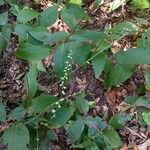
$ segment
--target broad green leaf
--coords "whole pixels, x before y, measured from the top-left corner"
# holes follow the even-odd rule
[[[111,29],[110,30],[110,34],[109,38],[112,40],[119,39],[127,35],[132,35],[138,32],[139,30],[139,28],[133,23],[128,21],[124,21],[124,22],[119,23],[116,25]]]
[[[126,122],[131,120],[133,118],[128,114],[118,113],[120,114],[117,114],[113,115],[109,121],[109,125],[111,125],[114,129],[118,129],[122,127],[126,124]]]
[[[38,26],[34,28],[33,29],[28,31],[30,35],[34,37],[36,39],[42,42],[46,41],[44,40],[47,39],[48,36],[49,38],[50,34],[47,29],[46,27],[42,26]]]
[[[23,45],[17,50],[16,55],[16,56],[29,61],[37,61],[42,59],[49,55],[50,49],[51,48],[40,45],[35,45],[28,43],[26,43]]]
[[[102,120],[100,117],[95,117],[95,118],[91,116],[87,116],[84,120],[86,125],[93,130],[92,132],[94,133],[95,132],[99,129],[102,130],[106,128],[107,126],[105,122],[103,121]]]
[[[1,32],[2,32],[2,36],[6,38],[8,41],[10,39],[11,35],[11,34],[13,31],[13,29],[11,25],[7,24],[8,25],[3,26]]]
[[[138,99],[140,97],[136,96],[126,96],[125,101],[127,104],[134,105],[134,104]]]
[[[139,97],[135,102],[133,105],[135,106],[149,108],[150,110],[150,98],[149,98],[145,96],[141,97]]]
[[[76,104],[76,105],[80,112],[86,114],[89,110],[89,106],[88,102],[85,98],[84,99],[85,95],[84,93],[79,93],[76,97],[76,102],[75,100]]]
[[[137,45],[137,47],[145,49],[148,49],[149,51],[150,43],[150,29],[147,30],[146,29],[142,35],[142,37],[138,39],[136,43]]]
[[[19,13],[17,17],[17,21],[23,23],[28,23],[26,22],[30,21],[35,18],[39,16],[39,13],[36,11],[32,9],[22,9]]]
[[[132,0],[132,4],[135,9],[140,9],[141,10],[145,9],[150,8],[150,4],[149,0]]]
[[[135,48],[131,48],[124,52],[121,51],[115,54],[116,59],[119,64],[132,65],[146,64],[150,64],[150,51],[149,49]]]
[[[96,79],[97,77],[98,79],[101,74],[104,68],[106,60],[105,57],[105,53],[101,53],[96,56],[91,60],[92,62],[92,64],[95,75]]]
[[[4,144],[8,144],[8,150],[28,150],[27,145],[28,143],[29,145],[29,132],[25,125],[21,123],[19,123],[17,124],[12,126],[6,130],[2,136],[2,143]]]
[[[48,8],[41,13],[39,17],[39,21],[40,25],[46,26],[46,27],[50,26],[54,23],[55,23],[58,16],[58,13],[57,8],[58,7],[52,6]]]
[[[62,14],[62,20],[68,25],[71,30],[75,30],[78,24],[76,17],[71,13],[67,10],[63,9]]]
[[[77,5],[81,5],[82,4],[82,0],[70,0],[70,3],[77,4]]]
[[[7,44],[7,43],[6,39],[0,36],[0,52],[6,48]]]
[[[91,40],[94,41],[99,41],[103,40],[106,36],[103,32],[95,31],[84,31],[77,33],[71,36],[70,39],[74,41],[77,41],[82,42]]]
[[[6,119],[6,113],[5,106],[1,101],[0,104],[0,122],[4,122]]]
[[[146,70],[144,74],[145,78],[145,86],[147,90],[150,90],[150,69],[147,70],[147,72]]]
[[[27,41],[28,39],[28,33],[27,32],[33,28],[29,26],[24,24],[16,24],[15,29],[14,27],[15,33],[19,36],[19,40],[22,41]]]
[[[2,5],[6,2],[4,0],[0,0],[0,5]]]
[[[67,11],[71,13],[77,18],[82,19],[87,16],[83,8],[76,4],[70,4],[67,10]]]
[[[43,72],[47,72],[45,67],[44,66],[43,62],[42,61],[38,61],[36,62],[37,64],[37,70]]]
[[[50,141],[54,141],[59,139],[58,138],[56,134],[53,130],[48,130],[45,137],[41,143],[40,146],[40,150],[48,150],[52,150],[52,145],[51,145]],[[51,148],[51,149],[50,149],[50,148]]]
[[[29,109],[29,112],[32,113],[39,113],[46,112],[52,105],[53,104],[58,101],[58,98],[53,96],[47,95],[42,95],[37,97],[33,99],[32,100],[32,105]]]
[[[116,149],[114,148],[118,148],[122,146],[122,143],[120,138],[117,132],[111,127],[110,126],[107,130],[103,131],[104,138],[106,143],[107,144],[111,146],[111,148]]]
[[[126,0],[112,0],[114,1],[110,3],[110,6],[109,11],[111,12],[115,10],[121,6],[125,4]]]
[[[86,150],[99,150],[99,149],[98,145],[94,142],[90,143],[86,148]]]
[[[34,62],[30,67],[29,72],[26,74],[25,79],[25,85],[28,98],[33,98],[36,93],[38,87],[37,76],[37,70],[36,65]]]
[[[142,114],[144,122],[145,121],[148,126],[150,126],[150,112],[143,112]]]
[[[58,108],[55,113],[55,116],[53,117],[51,116],[50,118],[50,116],[46,119],[48,119],[49,126],[52,128],[59,128],[65,125],[68,120],[70,119],[73,114],[75,110],[73,108],[67,107],[61,107],[63,108]]]
[[[80,138],[83,132],[84,128],[85,125],[83,120],[82,117],[80,117],[75,121],[73,122],[67,132],[67,139],[68,139],[73,143],[80,140]]]
[[[68,33],[64,32],[56,32],[52,34],[51,33],[48,37],[47,35],[47,38],[43,40],[44,44],[52,44],[59,41],[64,40],[66,37],[67,39]]]
[[[117,85],[122,82],[123,82],[129,78],[133,73],[134,72],[136,67],[134,66],[133,66],[117,65],[119,64],[116,65],[110,68],[109,72],[108,72],[106,77],[105,84],[107,87],[111,87],[112,86]]]
[[[26,113],[26,110],[21,106],[16,107],[15,109],[11,110],[11,111],[8,115],[8,119],[13,120],[19,120],[23,119]]]
[[[81,64],[81,65],[85,63],[87,60],[92,48],[93,48],[90,44],[84,43],[75,42],[73,48],[72,46],[73,54],[73,62],[77,64]]]
[[[5,13],[0,14],[0,25],[3,26],[7,24],[8,20],[8,12],[3,12]]]

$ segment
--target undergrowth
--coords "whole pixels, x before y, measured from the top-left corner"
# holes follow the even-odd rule
[[[23,80],[26,88],[26,95],[15,108],[7,112],[7,108],[5,100],[1,100],[0,105],[0,122],[4,125],[8,125],[7,129],[1,131],[1,136],[0,140],[2,144],[7,144],[8,150],[48,150],[53,149],[53,142],[58,140],[56,131],[60,128],[64,128],[66,132],[68,145],[73,149],[102,150],[121,148],[124,144],[121,139],[118,133],[118,129],[125,127],[126,123],[133,119],[133,114],[125,112],[118,112],[109,118],[97,116],[93,117],[89,112],[94,106],[91,102],[85,99],[84,89],[78,93],[73,95],[73,99],[66,95],[67,87],[72,78],[73,72],[82,67],[86,69],[88,65],[92,66],[96,78],[99,79],[103,76],[104,89],[107,90],[114,86],[118,86],[129,78],[137,69],[139,65],[148,64],[145,73],[145,93],[150,90],[150,70],[148,65],[150,64],[150,33],[147,10],[150,6],[149,1],[145,0],[144,3],[139,0],[137,1],[115,0],[111,3],[110,12],[113,12],[128,3],[131,8],[136,15],[136,19],[131,21],[127,20],[110,26],[107,24],[103,30],[89,30],[82,26],[83,22],[87,22],[91,19],[86,10],[81,7],[83,1],[77,0],[69,0],[65,4],[60,0],[57,2],[52,2],[48,8],[41,12],[32,8],[33,3],[24,5],[20,2],[13,0],[1,0],[0,5],[7,5],[8,10],[0,14],[0,50],[4,51],[13,33],[17,35],[19,39],[19,47],[14,54],[16,58],[26,60],[29,68]],[[134,108],[138,110],[138,114],[142,120],[142,124],[150,126],[150,113],[149,108],[150,102],[150,98],[144,94],[138,97],[132,96],[125,98],[126,102],[130,108]],[[42,93],[39,88],[38,76],[42,71],[49,75],[51,71],[55,72],[60,89],[59,96]],[[112,48],[112,43],[127,36],[131,36],[136,37],[135,46],[125,50],[119,50]],[[51,33],[48,28],[55,23],[57,19],[61,19],[69,28],[67,33],[62,31]],[[50,71],[45,69],[42,60],[50,55],[54,55],[52,70]],[[10,24],[8,19],[10,13],[16,16],[16,21]],[[95,0],[95,8],[100,7],[104,2],[100,0]],[[38,5],[39,1],[35,0],[33,5]],[[72,66],[75,64],[79,65],[74,70]],[[142,12],[144,18],[138,16]]]

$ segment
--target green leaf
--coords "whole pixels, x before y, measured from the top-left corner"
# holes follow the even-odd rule
[[[148,49],[149,51],[150,43],[150,29],[147,30],[146,29],[142,35],[142,37],[137,40],[137,47],[145,49]]]
[[[23,44],[18,50],[17,49],[16,56],[29,61],[37,61],[42,59],[49,55],[50,49],[51,48],[39,45],[35,45],[28,43]]]
[[[32,113],[39,113],[46,112],[52,105],[53,104],[58,101],[58,98],[53,96],[47,95],[42,95],[37,97],[33,99],[32,100],[32,105],[29,109],[29,112]]]
[[[58,138],[56,134],[53,130],[48,130],[45,137],[41,143],[40,146],[40,150],[51,150],[52,145],[51,145],[50,141],[54,141],[59,139]]]
[[[148,126],[150,126],[150,112],[143,112],[142,114],[144,122],[145,121]]]
[[[82,117],[80,117],[75,121],[73,122],[67,132],[67,139],[68,139],[73,143],[80,140],[80,138],[83,132],[84,128],[85,125],[83,120]]]
[[[109,121],[109,125],[111,125],[114,129],[118,129],[122,127],[126,124],[126,122],[131,120],[133,118],[128,114],[118,113],[120,114],[117,114],[113,115]]]
[[[124,21],[124,22],[119,23],[116,25],[111,29],[110,30],[110,34],[109,38],[112,40],[119,39],[127,35],[132,35],[138,32],[139,30],[139,28],[133,23],[128,21]]]
[[[7,43],[6,39],[0,36],[0,52],[6,48],[7,44]]]
[[[84,99],[85,95],[84,93],[79,93],[76,97],[76,102],[75,100],[76,104],[76,105],[80,112],[86,114],[89,110],[89,106],[88,102],[85,98]]]
[[[145,96],[141,97],[139,97],[135,102],[133,105],[135,106],[149,108],[150,110],[150,98],[149,98]]]
[[[4,122],[6,119],[6,113],[5,106],[1,101],[0,104],[0,122]]]
[[[77,64],[81,64],[81,65],[85,64],[85,63],[87,60],[92,48],[93,48],[90,44],[84,43],[74,42],[74,47],[72,44],[72,47],[71,47],[73,51],[73,62]]]
[[[6,2],[4,0],[0,0],[0,5],[2,5]]]
[[[36,93],[38,87],[37,78],[37,73],[36,64],[33,63],[30,67],[29,72],[26,74],[25,79],[25,85],[27,93],[28,98],[33,98]]]
[[[147,90],[150,90],[150,69],[147,70],[147,72],[146,70],[144,74],[145,78],[145,86]]]
[[[119,51],[121,52],[116,53],[115,57],[116,57],[117,62],[120,64],[132,65],[145,64],[150,64],[150,53],[149,49],[136,48],[133,48],[129,49],[125,52]]]
[[[39,16],[39,13],[36,11],[32,9],[22,9],[19,13],[17,17],[17,21],[25,24],[26,23],[29,21],[30,21],[35,18]]]
[[[121,6],[125,4],[126,0],[112,0],[114,1],[110,3],[110,6],[109,11],[111,12],[115,10]]]
[[[4,144],[8,144],[8,150],[19,150],[17,149],[23,150],[27,150],[28,148],[27,149],[27,144],[29,144],[29,132],[25,125],[21,123],[19,123],[17,124],[12,126],[5,131],[2,137],[2,143]]]
[[[49,38],[50,34],[47,29],[46,27],[42,26],[38,26],[34,28],[33,29],[28,31],[30,35],[34,37],[36,39],[42,42],[46,41],[44,40],[47,39],[48,36]]]
[[[0,14],[0,25],[3,26],[7,24],[8,20],[8,12],[3,12],[5,13]]]
[[[55,23],[58,16],[58,13],[57,8],[58,7],[52,6],[48,8],[41,13],[39,17],[39,21],[40,25],[46,26],[46,27],[50,26],[54,23]]]
[[[123,82],[129,78],[133,73],[134,72],[136,67],[134,66],[133,66],[117,65],[119,64],[116,65],[110,68],[109,72],[108,72],[106,77],[105,84],[107,87],[111,87],[112,86],[117,85],[122,82]]]
[[[86,148],[86,150],[99,150],[99,149],[98,145],[94,142],[91,142]]]
[[[72,108],[67,107],[63,107],[58,109],[57,109],[55,113],[55,117],[50,117],[46,118],[48,119],[48,122],[51,128],[59,128],[65,125],[68,120],[70,119],[73,114],[75,110]]]
[[[77,5],[81,5],[82,4],[82,0],[70,0],[70,3],[77,4]]]
[[[54,32],[56,33],[51,34],[45,39],[43,40],[44,44],[52,44],[56,42],[58,42],[65,39],[66,37],[67,39],[68,33],[64,32]]]
[[[71,13],[67,10],[63,9],[62,14],[62,20],[68,25],[71,30],[75,30],[76,26],[77,28],[78,23],[76,17]]]
[[[99,41],[103,40],[106,36],[103,32],[95,31],[81,31],[83,32],[79,32],[71,36],[70,39],[74,41],[78,41],[82,42],[91,40],[94,41]]]
[[[141,10],[145,9],[150,8],[150,4],[149,0],[132,0],[132,4],[135,9],[140,9]]]
[[[71,13],[72,14],[76,17],[80,19],[82,19],[87,16],[84,9],[78,5],[76,4],[70,4],[67,10],[67,12]]]
[[[8,115],[8,119],[11,120],[15,120],[19,121],[19,120],[23,119],[26,113],[26,110],[21,106],[19,106],[17,107],[11,111]]]
[[[19,36],[19,40],[22,41],[27,41],[28,39],[28,33],[27,32],[33,28],[29,26],[24,24],[16,24],[15,28],[14,29],[15,33]]]
[[[112,149],[113,148],[114,149],[122,146],[122,143],[120,138],[117,132],[111,127],[110,126],[107,130],[103,131],[103,133],[106,144],[110,145]]]
[[[98,129],[102,130],[106,128],[107,126],[105,122],[103,121],[102,120],[100,117],[95,117],[95,118],[91,116],[87,116],[84,120],[86,125],[93,130],[92,131],[92,132],[90,130],[90,135],[92,133],[92,134],[96,132],[97,130],[98,132]]]
[[[91,60],[92,62],[92,64],[95,75],[96,79],[97,77],[98,79],[101,74],[104,68],[106,60],[105,57],[105,53],[101,53],[96,56]]]

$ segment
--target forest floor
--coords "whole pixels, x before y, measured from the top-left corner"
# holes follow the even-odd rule
[[[105,90],[103,83],[103,77],[96,79],[91,65],[89,65],[86,69],[79,67],[79,69],[75,69],[79,66],[74,65],[73,68],[74,68],[73,77],[68,86],[66,92],[66,96],[73,97],[74,94],[80,91],[85,91],[87,100],[94,100],[96,104],[94,108],[90,110],[89,114],[93,116],[103,116],[107,114],[109,120],[114,113],[120,112],[125,112],[127,111],[134,115],[134,119],[126,124],[126,126],[118,131],[121,138],[124,143],[124,147],[120,150],[126,150],[130,148],[142,150],[150,150],[150,130],[145,126],[140,126],[139,122],[139,118],[137,113],[135,109],[128,109],[128,105],[124,102],[125,96],[138,96],[142,95],[143,85],[145,81],[143,74],[143,70],[145,69],[146,65],[140,65],[137,71],[126,81],[122,84],[107,90]],[[1,56],[0,65],[1,69],[0,74],[0,95],[2,100],[6,102],[8,107],[7,110],[10,111],[25,95],[25,88],[23,82],[23,78],[25,74],[28,69],[28,63],[22,60],[18,60],[12,53],[17,50],[18,45],[18,41],[17,36],[13,33],[9,42],[6,49],[2,52]],[[84,22],[83,26],[89,29],[104,29],[106,25],[113,25],[123,21],[134,21],[135,13],[130,8],[127,4],[120,8],[112,12],[107,11],[109,10],[110,0],[106,0],[102,6],[98,8],[94,8],[93,1],[91,0],[85,0],[83,6],[89,14],[90,18],[91,18],[89,22]],[[53,56],[49,56],[49,57],[42,61],[46,68],[50,73],[48,74],[40,74],[38,78],[40,90],[46,93],[56,95],[60,95],[60,90],[59,83],[55,75],[51,70],[53,61]],[[113,45],[112,52],[114,52],[120,49],[126,50],[127,49],[135,46],[135,37],[131,36],[127,36],[119,41],[115,41],[111,44]],[[65,150],[69,149],[65,137],[65,132],[61,129],[57,131],[59,139],[55,144],[56,150],[64,149]],[[51,32],[61,31],[65,31],[69,29],[63,24],[59,23],[55,23],[51,28]],[[49,1],[43,0],[39,6],[32,6],[41,10],[46,8]],[[9,21],[12,23],[16,21],[16,17],[9,13]],[[0,6],[0,13],[4,12],[9,9],[7,6]],[[25,0],[21,3],[29,3],[30,1]],[[0,125],[0,131],[4,126],[5,125]],[[145,95],[150,96],[149,91]],[[0,144],[0,150],[4,149]]]

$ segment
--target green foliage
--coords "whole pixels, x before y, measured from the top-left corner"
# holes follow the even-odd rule
[[[1,101],[0,104],[0,122],[4,122],[6,119],[6,113],[5,106]]]
[[[41,45],[35,45],[28,43],[23,44],[17,51],[16,54],[17,57],[30,61],[37,61],[42,59],[49,55],[50,49],[51,48]]]
[[[106,130],[105,130],[103,134],[104,134],[104,138],[106,143],[109,145],[110,145],[111,148],[115,148],[123,146],[122,145],[122,143],[120,138],[117,132],[111,127],[109,128]]]
[[[47,27],[53,25],[51,24],[55,23],[56,19],[57,19],[58,15],[57,7],[53,6],[48,8],[40,14],[39,19],[39,24]]]
[[[86,69],[88,62],[93,69],[95,78],[104,80],[105,88],[110,88],[119,84],[127,80],[141,64],[150,64],[150,30],[148,26],[148,22],[149,18],[135,17],[137,24],[132,21],[125,21],[115,24],[110,28],[106,26],[104,30],[88,29],[81,24],[85,22],[90,22],[90,18],[87,11],[82,6],[83,0],[69,0],[64,3],[60,0],[56,3],[52,2],[53,5],[41,12],[32,8],[33,4],[28,4],[24,6],[15,0],[1,0],[0,5],[3,4],[9,5],[10,10],[0,14],[0,51],[4,51],[11,37],[12,33],[17,35],[19,40],[19,47],[15,54],[18,59],[22,59],[28,62],[28,69],[24,78],[26,97],[22,100],[22,104],[18,103],[12,106],[12,110],[7,113],[7,106],[0,102],[0,122],[13,123],[2,135],[1,140],[3,144],[8,144],[8,150],[15,150],[40,149],[42,150],[53,149],[53,141],[59,140],[55,131],[60,128],[65,128],[68,142],[75,149],[95,150],[104,149],[106,150],[111,149],[121,148],[122,142],[117,131],[125,126],[133,117],[129,114],[120,112],[115,114],[108,120],[107,116],[100,117],[100,116],[92,117],[90,102],[86,100],[86,94],[84,90],[77,93],[73,99],[71,99],[65,96],[69,86],[65,86],[71,81],[72,74],[81,67]],[[139,97],[133,96],[125,98],[130,107],[135,107],[140,109],[140,114],[144,124],[150,125],[150,115],[149,111],[150,105],[150,99],[146,96]],[[55,76],[60,84],[58,96],[43,93],[39,84],[39,73],[44,72],[49,79]],[[113,55],[110,50],[112,43],[125,37],[130,36],[135,40],[137,35],[140,35],[135,42],[136,48],[131,48],[126,51],[121,50]],[[51,33],[50,28],[60,18],[69,28],[69,32],[60,31]],[[145,0],[140,0],[136,1],[132,0],[132,6],[136,9],[143,10],[149,8],[149,1]],[[110,10],[111,12],[122,7],[128,1],[124,0],[115,0],[111,2]],[[43,59],[52,54],[54,57],[52,65],[52,69],[43,67]],[[148,68],[145,72],[145,84],[146,90],[150,90],[150,73]],[[11,11],[17,18],[17,22],[10,24],[8,18]],[[94,7],[95,11],[104,2],[100,0],[95,0]],[[38,6],[40,1],[36,0]],[[147,27],[146,31],[143,25]],[[74,71],[74,66],[77,66]]]
[[[6,25],[8,21],[8,12],[3,12],[5,13],[0,14],[0,21],[1,19],[0,24],[1,25]]]
[[[140,9],[141,10],[145,9],[150,8],[150,4],[149,0],[132,0],[132,4],[135,9]]]
[[[110,34],[109,38],[112,40],[121,38],[127,35],[133,35],[139,31],[139,28],[133,23],[128,21],[124,21],[124,22],[119,23],[115,26],[112,28],[111,28],[109,32],[110,32]]]
[[[39,13],[32,9],[22,9],[19,13],[17,17],[17,21],[23,23],[24,24],[28,22],[29,21],[30,21],[35,18],[39,16]]]
[[[82,134],[84,129],[85,124],[82,117],[78,117],[76,121],[72,122],[71,125],[67,131],[67,136],[68,134],[67,138],[73,143],[80,140]]]
[[[86,114],[89,110],[89,102],[88,104],[87,100],[84,99],[85,95],[84,93],[79,93],[76,97],[76,102],[75,100],[76,104],[76,105],[80,112]]]
[[[54,128],[59,128],[65,125],[69,119],[70,119],[74,112],[75,111],[74,108],[64,107],[61,108],[56,110],[55,116],[53,116],[50,114],[47,118],[49,126],[49,127]]]
[[[37,75],[36,64],[33,63],[30,67],[29,71],[26,75],[25,78],[25,85],[27,93],[28,98],[33,98],[36,93],[38,86],[37,79]]]
[[[21,123],[17,123],[19,124],[14,125],[5,131],[2,137],[2,143],[4,144],[8,144],[8,149],[11,150],[19,150],[17,149],[27,150],[28,148],[27,149],[27,144],[29,144],[29,132],[25,125]]]

